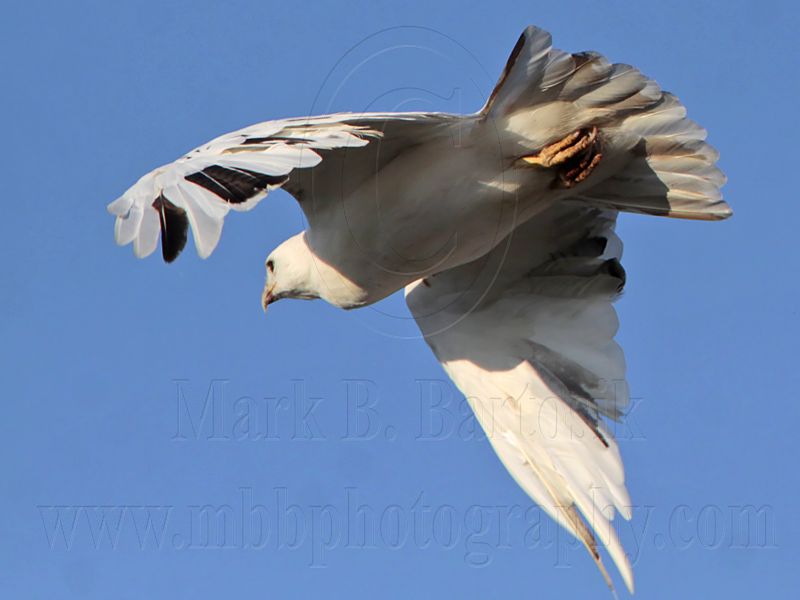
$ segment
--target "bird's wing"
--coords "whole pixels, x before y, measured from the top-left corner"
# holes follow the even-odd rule
[[[624,271],[619,263],[623,246],[614,232],[616,212],[566,202],[554,207],[516,229],[510,237],[482,259],[415,282],[406,288],[406,300],[429,345],[451,378],[466,397],[502,462],[522,488],[552,517],[584,543],[611,586],[598,552],[597,539],[606,547],[629,589],[633,588],[631,567],[611,524],[616,511],[629,520],[631,508],[618,447],[602,418],[619,419],[628,402],[623,352],[613,339],[619,324],[612,304],[624,285]]]
[[[405,147],[412,144],[430,128],[456,117],[435,113],[380,113],[348,114],[269,121],[218,137],[171,163],[155,169],[141,178],[107,209],[116,216],[115,239],[122,246],[132,242],[136,256],[144,257],[155,251],[160,233],[164,260],[171,263],[183,249],[191,226],[198,254],[205,259],[214,250],[220,238],[224,218],[231,209],[249,211],[273,189],[284,186],[299,199],[306,196],[309,182],[292,176],[296,170],[313,171],[325,181],[342,181],[341,160],[348,153],[347,184],[373,173]],[[359,150],[368,146],[375,146],[369,153]]]

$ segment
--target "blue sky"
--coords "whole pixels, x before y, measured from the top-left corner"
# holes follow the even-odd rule
[[[620,525],[642,598],[781,597],[798,586],[796,429],[798,421],[797,194],[791,182],[797,170],[798,10],[790,2],[500,2],[468,8],[449,2],[382,5],[370,2],[298,4],[252,1],[7,2],[0,28],[3,189],[0,344],[4,405],[0,431],[4,491],[0,496],[0,596],[11,598],[385,597],[533,598],[605,597],[604,585],[587,555],[533,508],[484,441],[464,428],[461,400],[418,335],[399,294],[363,311],[343,313],[321,303],[281,302],[264,318],[258,303],[267,252],[302,227],[301,211],[287,194],[275,193],[253,213],[228,218],[220,247],[204,262],[191,249],[171,266],[116,247],[105,206],[146,171],[219,134],[265,119],[333,110],[402,109],[469,111],[479,108],[523,27],[532,22],[553,32],[556,46],[572,51],[597,49],[615,61],[632,63],[680,97],[720,151],[734,218],[714,225],[626,215],[620,222],[629,284],[618,307],[634,405],[628,424],[617,429],[634,507],[633,523]],[[204,536],[203,519],[216,510],[231,517],[225,536]],[[389,46],[396,49],[376,63],[362,60]],[[439,393],[449,412],[434,410]]]

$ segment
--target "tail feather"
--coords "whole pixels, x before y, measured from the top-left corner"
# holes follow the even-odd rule
[[[637,144],[632,151],[632,156],[625,168],[596,186],[582,193],[579,197],[592,203],[627,211],[689,219],[720,220],[731,216],[732,211],[722,197],[721,188],[727,179],[715,164],[718,157],[717,151],[707,143],[705,130],[687,118],[685,109],[674,96],[665,93],[655,109],[624,119],[616,129],[615,135],[638,139]]]
[[[603,159],[598,168],[575,192],[575,198],[600,206],[623,211],[690,219],[717,220],[729,217],[733,213],[719,192],[726,179],[716,165],[718,154],[706,141],[706,131],[686,117],[686,110],[676,97],[661,90],[658,84],[629,65],[609,63],[603,56],[592,52],[570,54],[552,48],[550,34],[531,26],[522,34],[495,89],[479,115],[494,122],[496,130],[504,133],[511,152],[522,154],[539,150],[576,130],[595,126],[599,128]]]

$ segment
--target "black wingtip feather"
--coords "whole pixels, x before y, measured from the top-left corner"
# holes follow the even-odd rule
[[[185,180],[205,188],[230,204],[241,204],[271,186],[283,185],[288,179],[288,175],[269,175],[245,169],[237,169],[224,167],[217,165],[211,165],[202,170],[185,176]]]
[[[170,263],[174,261],[184,248],[187,242],[189,222],[185,210],[175,205],[162,194],[152,204],[153,208],[158,212],[161,230],[162,257],[165,262]]]
[[[605,261],[602,267],[602,271],[612,277],[618,280],[618,291],[622,291],[626,282],[626,271],[617,258],[612,258]]]

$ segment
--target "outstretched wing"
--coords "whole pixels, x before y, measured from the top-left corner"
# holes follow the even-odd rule
[[[631,509],[618,447],[601,417],[619,418],[628,401],[623,352],[613,339],[618,325],[612,303],[624,286],[624,272],[620,264],[622,245],[614,232],[616,212],[564,202],[521,226],[504,242],[482,259],[410,284],[406,289],[406,300],[424,336],[450,377],[465,395],[502,462],[525,491],[558,522],[584,543],[611,586],[598,552],[596,538],[607,548],[629,589],[633,588],[631,567],[611,524],[616,511],[629,520]]]
[[[323,162],[335,164],[349,150],[358,168],[348,168],[348,177],[358,177],[375,171],[432,123],[453,118],[433,113],[346,114],[263,122],[217,138],[171,163],[155,169],[144,176],[107,208],[116,217],[115,238],[120,246],[132,243],[137,257],[146,257],[156,249],[160,233],[164,260],[171,263],[183,249],[191,226],[198,254],[205,259],[219,242],[224,218],[230,210],[245,211],[252,209],[271,190],[288,184],[289,191],[299,199],[304,195],[303,183],[290,183],[292,171],[313,169]],[[388,141],[376,161],[377,151],[359,154],[358,150],[379,139]],[[325,180],[336,179],[333,172]]]

